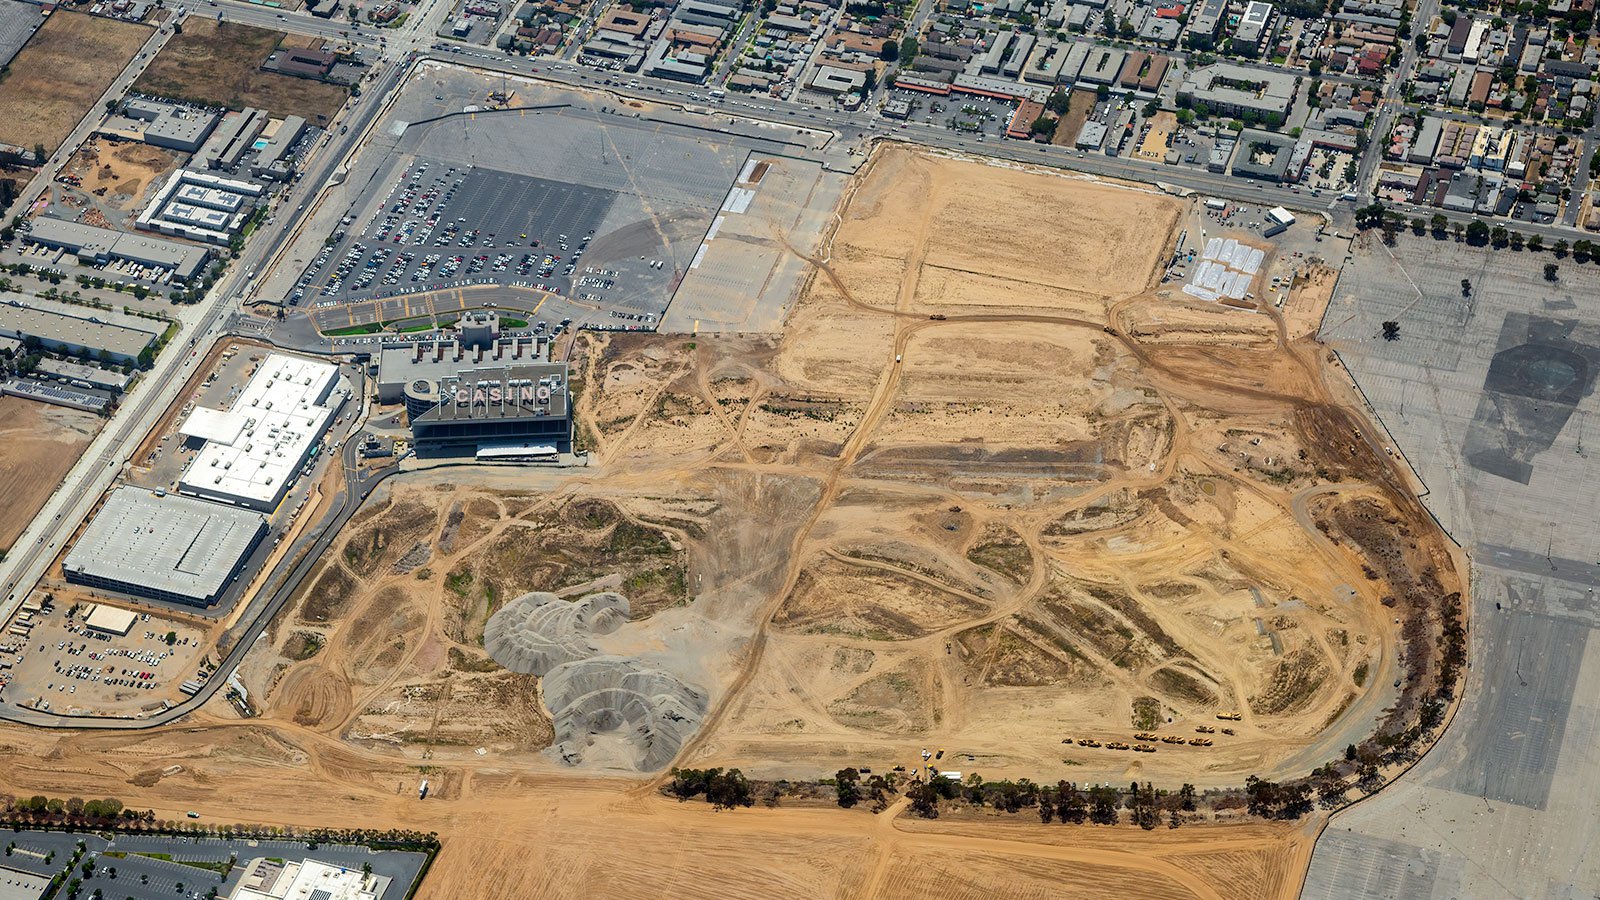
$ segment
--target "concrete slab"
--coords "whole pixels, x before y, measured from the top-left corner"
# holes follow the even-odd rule
[[[1313,856],[1304,897],[1578,897],[1600,893],[1600,862],[1590,850],[1600,833],[1600,749],[1600,652],[1588,634],[1600,621],[1593,595],[1600,583],[1600,531],[1591,526],[1600,493],[1600,464],[1584,431],[1599,402],[1593,393],[1593,348],[1600,345],[1600,314],[1572,302],[1600,290],[1597,267],[1562,260],[1557,282],[1542,278],[1549,255],[1479,249],[1448,241],[1403,237],[1397,248],[1359,248],[1346,266],[1322,330],[1428,487],[1425,501],[1447,530],[1466,547],[1474,562],[1471,663],[1465,701],[1440,743],[1399,782],[1334,818]],[[1382,322],[1400,322],[1399,340],[1381,339]]]

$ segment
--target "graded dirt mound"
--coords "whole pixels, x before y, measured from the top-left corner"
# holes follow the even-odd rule
[[[606,655],[590,639],[615,632],[629,621],[629,599],[614,592],[593,593],[571,602],[547,592],[532,592],[517,598],[489,619],[483,644],[493,659],[511,671],[541,677],[545,705],[552,718],[555,735],[554,755],[570,766],[587,762],[653,771],[669,764],[685,741],[698,730],[708,705],[708,695],[698,687],[687,685],[672,674],[626,657]],[[599,760],[591,750],[608,735],[618,740]]]
[[[543,676],[559,665],[591,657],[600,652],[589,640],[591,635],[612,633],[629,619],[629,600],[619,594],[607,592],[591,594],[572,602],[563,601],[554,593],[532,592],[517,598],[492,616],[485,627],[484,646],[494,660],[513,672]]]
[[[619,731],[630,746],[634,759],[621,759],[641,771],[654,771],[670,763],[685,740],[698,730],[708,705],[707,694],[666,672],[642,667],[637,661],[620,657],[598,657],[557,667],[543,681],[545,703],[552,714],[556,740],[553,750],[568,765],[582,764],[596,734]]]

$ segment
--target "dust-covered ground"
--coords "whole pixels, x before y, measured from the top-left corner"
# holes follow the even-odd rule
[[[53,406],[33,400],[11,396],[0,396],[0,495],[6,499],[0,505],[0,554],[9,549],[91,441],[103,421],[94,413]]]
[[[574,469],[450,469],[395,478],[349,526],[301,596],[251,652],[241,673],[262,715],[242,721],[220,700],[180,725],[131,738],[0,731],[16,763],[0,779],[6,790],[62,793],[127,780],[129,804],[202,810],[228,821],[387,824],[439,831],[446,848],[421,896],[1044,896],[1071,882],[1083,896],[1294,896],[1315,826],[1192,826],[1161,832],[1031,824],[1029,815],[908,820],[903,799],[877,815],[800,802],[719,814],[661,799],[647,774],[666,766],[736,766],[755,779],[815,778],[845,767],[916,767],[926,747],[942,769],[995,778],[1211,786],[1305,774],[1371,734],[1401,675],[1395,603],[1459,587],[1454,558],[1307,335],[1333,279],[1308,277],[1282,314],[1220,309],[1159,285],[1184,201],[1151,192],[892,148],[867,165],[781,338],[581,334],[572,352],[575,405],[591,465]]]

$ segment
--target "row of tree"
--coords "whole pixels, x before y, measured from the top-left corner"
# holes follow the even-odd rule
[[[668,786],[668,792],[682,802],[701,795],[717,809],[729,809],[740,806],[748,807],[753,804],[755,790],[739,769],[710,768],[706,769],[685,769],[673,768],[671,772],[671,781]]]

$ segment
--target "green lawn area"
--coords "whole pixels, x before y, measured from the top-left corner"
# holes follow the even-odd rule
[[[362,325],[358,325],[324,332],[325,336],[336,337],[369,335],[381,332],[384,326],[380,323],[369,323]]]

